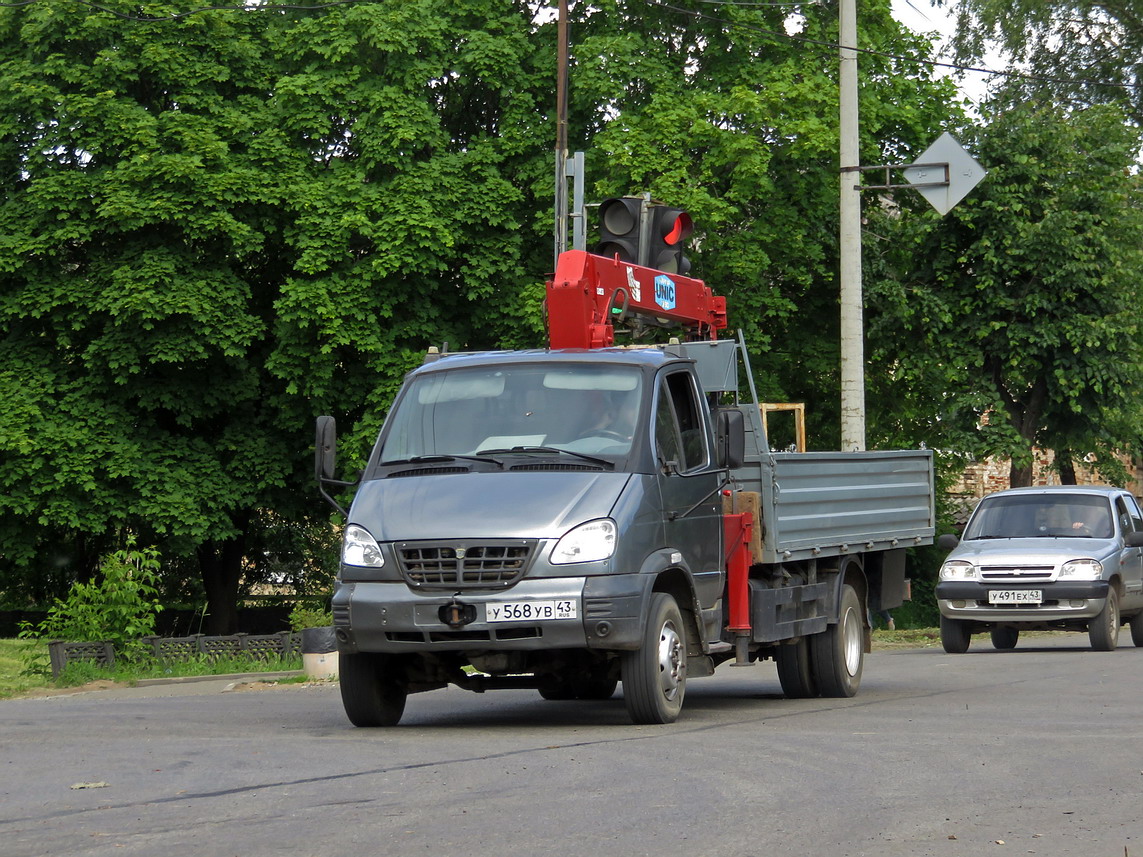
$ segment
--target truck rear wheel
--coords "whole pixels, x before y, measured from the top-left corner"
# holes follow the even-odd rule
[[[381,654],[367,653],[343,654],[339,656],[340,689],[344,708],[348,718],[353,725],[360,727],[380,727],[397,725],[403,714],[407,697],[407,689],[402,679],[395,675],[391,659]]]
[[[775,663],[783,692],[788,699],[813,698],[819,695],[817,684],[814,678],[810,649],[807,638],[802,637],[796,643],[778,646],[775,655]]]
[[[863,667],[864,643],[864,626],[860,599],[852,586],[844,584],[841,590],[839,617],[838,622],[810,638],[810,649],[813,671],[821,695],[825,697],[845,698],[854,696],[859,688]]]
[[[1109,589],[1106,601],[1102,610],[1089,624],[1089,638],[1092,649],[1098,651],[1114,651],[1117,646],[1120,624],[1118,593],[1113,584]]]
[[[666,593],[653,593],[641,647],[636,651],[623,653],[621,671],[625,702],[631,720],[637,724],[664,724],[674,722],[680,713],[685,693],[687,658],[686,630],[675,598]]]
[[[966,652],[970,646],[971,634],[968,623],[962,620],[949,618],[942,615],[940,619],[940,633],[942,645],[946,653],[957,654]]]

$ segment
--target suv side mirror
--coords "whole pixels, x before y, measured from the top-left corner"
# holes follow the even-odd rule
[[[959,544],[959,539],[955,534],[947,533],[939,536],[937,544],[942,549],[947,550],[951,550]]]
[[[1139,531],[1126,533],[1124,541],[1127,547],[1143,547],[1143,532]]]
[[[735,469],[743,466],[745,454],[745,422],[743,413],[738,408],[720,408],[715,413],[716,454],[718,466],[724,469]]]

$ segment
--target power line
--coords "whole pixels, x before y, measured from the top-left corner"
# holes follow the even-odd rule
[[[1062,85],[1083,86],[1100,86],[1132,90],[1140,88],[1140,84],[1078,78],[1057,77],[916,58],[867,48],[851,47],[854,52],[917,65],[948,69],[955,71]],[[163,16],[140,16],[122,12],[88,0],[69,0],[74,3],[98,10],[122,19],[143,23],[156,23],[181,19],[197,14],[214,11],[309,11],[374,2],[376,0],[336,0],[310,5],[288,4],[218,5],[196,8]],[[791,41],[836,51],[842,48],[840,43],[806,37],[732,21],[707,13],[680,8],[662,0],[645,0],[646,4],[657,6],[677,14],[710,21],[730,29],[747,30],[779,40]],[[720,3],[741,7],[804,5],[799,3],[750,0],[699,0],[704,3]],[[17,0],[17,2],[0,2],[0,8],[24,8],[42,0]]]
[[[140,16],[122,12],[88,0],[69,0],[71,2],[101,11],[124,20],[146,23],[156,23],[177,20],[201,13],[215,11],[238,11],[242,12],[291,10],[300,11],[319,10],[337,6],[354,5],[371,0],[331,0],[323,3],[308,5],[284,4],[222,5],[200,7],[185,11],[162,16]],[[0,2],[0,8],[17,8],[29,6],[42,0],[20,0],[20,2]]]
[[[941,61],[920,59],[867,48],[844,46],[858,53],[914,64],[1030,81],[1067,85],[1104,86],[1125,89],[1136,89],[1140,87],[1140,83],[1127,83],[1077,78],[1069,78],[1039,75],[1023,72],[991,69]],[[841,50],[843,46],[836,42],[795,35],[782,31],[772,30],[729,20],[702,12],[680,8],[662,0],[644,0],[649,5],[656,6],[678,14],[711,21],[730,29],[746,30],[781,40],[797,42],[836,51]],[[743,5],[736,2],[729,2],[725,5]]]

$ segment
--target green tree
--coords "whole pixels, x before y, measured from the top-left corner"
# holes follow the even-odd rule
[[[888,433],[927,433],[931,445],[968,453],[1012,457],[1012,486],[1029,484],[1033,446],[1060,450],[1067,462],[1094,455],[1101,473],[1113,477],[1122,473],[1113,453],[1138,449],[1143,415],[1136,400],[1143,358],[1138,317],[1137,286],[1143,263],[1138,240],[1143,214],[1138,178],[1132,169],[1140,140],[1114,108],[1098,107],[1067,113],[1049,104],[1033,102],[985,114],[986,126],[967,133],[967,143],[991,173],[975,190],[942,219],[933,215],[909,220],[912,237],[898,261],[896,276],[875,280],[870,291],[877,313],[870,326],[874,362],[882,369],[884,401],[894,403],[893,411],[880,414],[879,427]]]
[[[1111,103],[1124,107],[1137,123],[1143,121],[1143,68],[1138,61],[1143,49],[1143,18],[1135,3],[1088,0],[957,0],[957,25],[954,46],[958,57],[965,62],[978,62],[990,47],[998,48],[1026,75],[1009,83],[1025,94],[1051,92],[1057,101],[1087,104]],[[945,5],[949,0],[934,0],[934,5]]]
[[[731,329],[743,328],[755,360],[761,396],[772,401],[808,401],[811,445],[834,449],[839,441],[838,202],[837,4],[775,4],[637,3],[612,0],[593,5],[573,29],[572,130],[588,148],[588,170],[598,198],[640,190],[689,210],[695,220],[694,273],[728,298]],[[862,159],[865,164],[909,162],[960,114],[952,82],[932,78],[930,43],[894,22],[888,3],[875,0],[861,7],[860,56]]]
[[[295,523],[324,516],[306,459],[315,412],[337,413],[363,438],[375,433],[395,384],[428,342],[480,347],[538,332],[538,314],[520,323],[516,296],[535,281],[519,260],[534,238],[517,227],[537,203],[513,183],[542,152],[534,138],[538,99],[551,85],[537,69],[527,14],[505,0],[368,4],[313,13],[210,12],[150,24],[58,0],[0,10],[0,163],[5,179],[0,205],[0,551],[7,590],[43,600],[45,581],[67,586],[68,574],[52,580],[37,569],[58,565],[85,577],[126,528],[137,531],[199,577],[215,634],[233,630],[240,580],[257,572],[275,531],[261,510]]]

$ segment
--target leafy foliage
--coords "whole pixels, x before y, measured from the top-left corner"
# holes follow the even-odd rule
[[[979,60],[989,47],[997,47],[1024,70],[1024,77],[996,83],[994,91],[1006,90],[1015,102],[1031,95],[1049,92],[1058,103],[1077,105],[1112,104],[1124,108],[1137,123],[1143,120],[1143,78],[1138,60],[1143,48],[1143,21],[1135,4],[1094,0],[957,0],[958,28],[953,44],[960,59],[970,62]]]
[[[108,556],[102,562],[98,579],[91,582],[74,582],[66,599],[56,600],[45,619],[36,627],[24,622],[20,637],[26,639],[58,639],[70,641],[110,641],[122,652],[129,654],[140,638],[154,633],[155,617],[163,608],[156,599],[158,578],[161,565],[159,554],[154,548],[134,549],[134,540],[129,540],[127,547]]]
[[[1112,453],[1139,448],[1141,428],[1137,394],[1143,355],[1136,301],[1143,208],[1138,179],[1132,168],[1140,140],[1114,108],[1091,108],[1069,113],[1045,103],[1033,102],[991,113],[987,127],[968,131],[967,142],[991,174],[946,217],[911,220],[895,274],[889,272],[869,289],[877,314],[870,327],[874,361],[884,369],[883,401],[894,403],[893,414],[882,414],[881,428],[899,435],[925,433],[933,447],[1013,458],[1013,485],[1028,479],[1033,445],[1067,451],[1075,459],[1092,456],[1107,477],[1122,473]]]

